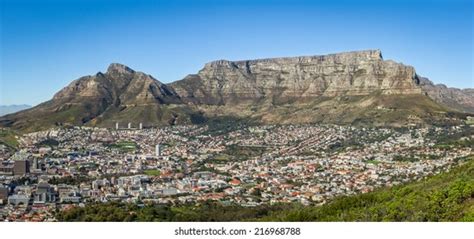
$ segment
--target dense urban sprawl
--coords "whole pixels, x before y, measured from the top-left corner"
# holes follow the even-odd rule
[[[377,188],[405,183],[448,170],[460,160],[472,154],[472,147],[464,145],[441,145],[438,139],[451,135],[461,135],[466,128],[462,126],[394,129],[390,128],[370,128],[330,125],[289,125],[239,126],[229,130],[213,131],[207,126],[173,126],[161,128],[132,128],[130,123],[127,128],[115,128],[65,127],[27,134],[19,138],[19,150],[13,153],[0,145],[0,219],[10,221],[55,221],[54,212],[95,202],[121,201],[140,204],[147,203],[169,204],[194,203],[210,200],[250,207],[265,204],[297,202],[306,205],[323,204],[338,196],[370,192]],[[472,140],[473,135],[463,136]]]

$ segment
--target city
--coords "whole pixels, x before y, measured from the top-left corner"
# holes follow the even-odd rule
[[[139,123],[117,123],[113,129],[78,126],[64,127],[26,134],[19,138],[19,151],[13,152],[2,145],[0,159],[0,217],[1,221],[56,221],[55,213],[97,202],[122,202],[142,204],[161,204],[174,205],[212,201],[228,205],[236,204],[245,207],[281,203],[298,203],[304,205],[322,205],[339,196],[360,194],[383,188],[418,180],[450,169],[473,154],[472,144],[448,144],[445,138],[453,138],[460,142],[473,142],[472,126],[390,128],[343,126],[326,124],[256,125],[235,124],[230,127],[215,128],[208,125],[187,125],[156,128],[145,128]]]

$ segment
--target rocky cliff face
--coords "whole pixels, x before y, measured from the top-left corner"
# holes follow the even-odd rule
[[[446,85],[440,84],[435,85],[428,79],[420,76],[420,85],[424,93],[437,102],[444,105],[462,112],[474,113],[474,89],[460,89],[447,87]]]
[[[221,60],[208,63],[198,74],[188,76],[183,80],[170,84],[185,101],[215,105],[230,104],[239,104],[243,102],[256,102],[270,99],[276,103],[283,103],[298,100],[309,100],[322,96],[331,97],[341,95],[366,95],[378,92],[385,94],[419,94],[421,90],[418,85],[418,79],[413,67],[390,61],[384,61],[379,50],[369,50],[318,56],[311,56],[254,60],[240,61],[231,61]]]

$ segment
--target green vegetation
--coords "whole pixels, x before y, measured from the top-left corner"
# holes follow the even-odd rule
[[[46,146],[50,147],[54,147],[59,145],[59,142],[57,140],[53,139],[47,139],[45,140],[44,140],[36,144],[36,146],[41,147],[46,147]]]
[[[90,204],[85,207],[78,207],[64,211],[59,211],[56,216],[59,221],[407,221],[474,221],[474,157],[471,156],[459,166],[447,172],[420,181],[388,188],[380,189],[373,192],[354,196],[348,196],[337,198],[324,206],[305,206],[294,204],[263,205],[255,207],[244,207],[232,204],[228,205],[212,202],[207,202],[197,205],[164,205],[148,204],[140,207],[135,204],[116,203],[96,204]]]
[[[474,148],[474,139],[466,139],[468,138],[464,139],[455,140],[443,143],[440,143],[434,146],[443,149],[449,149],[455,147],[469,147]]]
[[[440,158],[441,156],[434,155],[428,154],[420,154],[414,155],[416,154],[412,154],[410,155],[403,156],[401,155],[396,155],[393,157],[393,161],[406,162],[414,162],[422,160],[435,160]]]
[[[381,163],[380,161],[376,160],[367,160],[366,163],[377,165]]]
[[[11,185],[30,185],[37,184],[38,182],[37,178],[23,177],[19,178],[14,180],[12,180]]]
[[[90,102],[78,105],[74,104],[65,104],[63,103],[57,104],[50,101],[42,104],[41,106],[42,110],[35,108],[16,114],[10,115],[11,119],[16,123],[11,127],[24,133],[50,129],[52,127],[65,127],[75,125],[81,125],[98,114],[102,110],[99,102],[92,103]]]
[[[122,152],[132,152],[136,150],[137,149],[137,145],[135,142],[129,141],[122,141],[117,143],[106,145],[111,149],[116,149]]]
[[[60,184],[77,185],[84,182],[91,182],[92,180],[92,179],[85,176],[68,176],[64,177],[54,177],[48,180],[48,183],[56,185]]]
[[[464,126],[460,132],[452,134],[449,134],[447,131],[439,135],[435,135],[435,134],[430,132],[429,136],[434,137],[437,142],[436,147],[442,148],[463,147],[470,147],[474,149],[474,138],[470,138],[474,135],[474,127],[466,126]]]
[[[235,161],[246,160],[250,158],[258,156],[262,156],[268,150],[266,147],[252,146],[251,146],[228,145],[226,148],[223,152],[216,155],[211,158],[214,160],[218,160],[225,161],[230,160]]]
[[[15,149],[18,147],[18,141],[17,141],[15,132],[11,130],[2,128],[0,130],[0,144],[7,146],[8,148]]]
[[[225,134],[254,124],[256,124],[249,119],[245,119],[231,116],[219,116],[217,117],[209,118],[209,120],[205,123],[208,127],[208,129],[202,134],[216,135],[220,135]]]
[[[244,207],[236,205],[229,205],[225,206],[219,203],[209,202],[205,202],[199,205],[181,205],[177,206],[163,205],[145,205],[141,207],[136,204],[129,204],[112,202],[110,203],[99,203],[87,205],[86,207],[78,207],[57,213],[56,218],[60,221],[242,221],[257,218],[261,218],[279,210],[289,209],[291,205],[281,205],[250,207]]]
[[[144,170],[144,174],[150,176],[158,176],[162,173],[158,170],[156,169],[152,169],[148,170]]]
[[[116,122],[133,122],[132,127],[138,127],[137,122],[142,122],[144,126],[164,126],[180,124],[180,125],[191,123],[190,116],[194,111],[186,105],[165,104],[149,104],[145,105],[124,106],[120,107],[111,106],[94,122],[89,124],[104,127],[113,127]]]
[[[368,130],[364,131],[359,130],[355,131],[351,138],[336,142],[333,144],[329,146],[329,150],[333,152],[339,152],[344,150],[350,147],[351,148],[359,148],[363,146],[363,142],[368,143],[381,142],[387,139],[391,136],[392,136],[392,133],[376,134],[372,134],[372,131]]]
[[[193,171],[196,172],[201,172],[206,171],[214,173],[223,175],[231,177],[229,176],[231,176],[228,172],[216,170],[217,169],[207,167],[203,164],[202,164],[195,170]]]

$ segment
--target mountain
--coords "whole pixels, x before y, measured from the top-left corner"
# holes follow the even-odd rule
[[[474,89],[471,88],[465,89],[452,88],[442,84],[438,84],[436,85],[427,78],[421,77],[420,80],[420,85],[423,90],[428,96],[436,101],[449,107],[460,111],[465,112],[474,113]]]
[[[94,75],[82,77],[74,81],[54,95],[53,99],[30,109],[15,114],[11,114],[0,118],[0,123],[4,126],[25,130],[46,128],[56,125],[84,125],[112,127],[117,122],[124,124],[131,122],[135,124],[142,123],[146,126],[181,123],[189,123],[190,108],[181,102],[180,98],[173,89],[144,73],[135,71],[126,66],[114,63],[109,66],[106,73],[98,73]]]
[[[179,94],[189,101],[215,105],[230,104],[240,104],[244,101],[252,103],[268,100],[277,103],[284,103],[305,100],[312,100],[319,96],[331,97],[341,95],[367,95],[379,90],[383,94],[421,94],[421,89],[417,87],[418,81],[413,67],[400,64],[390,61],[383,61],[380,50],[369,50],[320,56],[280,58],[240,61],[231,61],[221,60],[208,63],[197,75],[189,75],[183,80],[171,84]]]
[[[380,50],[367,50],[326,55],[238,61],[221,60],[208,63],[197,74],[189,75],[182,80],[169,84],[185,102],[197,105],[207,116],[228,115],[244,118],[250,118],[267,123],[306,123],[311,122],[392,125],[418,124],[435,120],[441,123],[447,121],[446,114],[449,109],[426,96],[420,86],[420,78],[413,67],[383,59]]]
[[[60,91],[50,100],[30,109],[0,117],[0,126],[9,127],[28,131],[46,128],[56,125],[81,125],[113,127],[117,121],[123,125],[130,122],[136,125],[141,122],[146,126],[198,123],[215,118],[236,119],[243,119],[261,123],[324,123],[404,126],[410,124],[447,124],[460,123],[465,114],[459,112],[473,112],[473,91],[452,89],[433,84],[426,79],[417,75],[414,67],[388,60],[384,60],[379,50],[366,50],[318,56],[307,56],[237,61],[218,60],[208,63],[196,74],[187,75],[184,79],[168,84],[163,84],[151,76],[120,64],[111,64],[105,72],[79,78]]]
[[[16,113],[16,112],[30,108],[32,107],[29,105],[23,104],[21,105],[0,105],[0,116],[7,115],[7,114]]]

